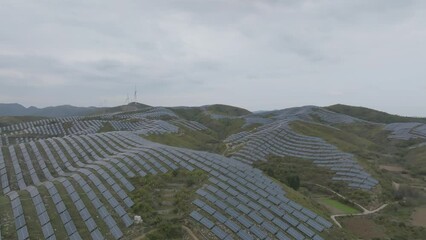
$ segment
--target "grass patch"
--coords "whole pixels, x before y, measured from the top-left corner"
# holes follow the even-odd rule
[[[206,110],[210,112],[210,113],[228,116],[241,116],[250,114],[251,112],[245,109],[237,107],[226,105],[218,104],[214,104],[216,105],[211,105],[206,107]]]
[[[0,196],[0,230],[1,236],[5,239],[15,239],[17,238],[16,233],[15,224],[12,210],[10,200],[7,196],[3,195],[4,196]]]
[[[174,133],[155,135],[144,136],[146,139],[163,144],[171,146],[187,148],[191,149],[211,152],[218,153],[222,153],[226,150],[226,145],[219,140],[211,131],[192,131],[185,129],[178,133]]]
[[[113,126],[112,126],[110,122],[105,122],[105,124],[104,122],[102,126],[98,131],[98,133],[109,132],[113,131],[115,130]]]
[[[213,131],[209,134],[214,134],[215,137],[220,140],[224,140],[227,136],[241,131],[242,127],[246,122],[242,119],[238,118],[230,119],[213,119],[203,111],[199,108],[174,108],[173,111],[183,118],[187,120],[199,122],[207,127]]]
[[[331,208],[333,208],[339,211],[340,213],[345,214],[353,214],[358,213],[360,212],[356,209],[352,207],[342,203],[336,200],[328,198],[321,198],[319,201],[325,205]]]

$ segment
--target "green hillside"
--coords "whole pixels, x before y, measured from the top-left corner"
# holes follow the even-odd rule
[[[399,116],[376,110],[363,107],[359,107],[340,104],[329,106],[325,108],[334,112],[348,115],[357,118],[373,122],[381,123],[385,123],[406,122],[417,122],[426,123],[426,118],[410,117]]]
[[[216,105],[212,105],[206,106],[206,110],[213,114],[217,114],[229,116],[241,116],[246,115],[251,113],[251,112],[245,109],[233,106],[218,104],[214,104]]]

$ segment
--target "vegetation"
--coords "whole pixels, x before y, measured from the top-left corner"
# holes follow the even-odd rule
[[[312,163],[312,161],[293,157],[285,157],[269,156],[267,161],[261,161],[254,163],[254,167],[258,168],[262,170],[268,175],[287,185],[297,191],[301,185],[305,187],[310,184],[319,183],[326,185],[332,184],[330,180],[332,175],[332,172],[325,168],[319,168]]]
[[[329,207],[333,208],[340,211],[341,213],[346,214],[353,214],[358,213],[360,212],[356,209],[341,202],[334,199],[328,198],[321,198],[319,201],[325,205]]]
[[[7,239],[15,239],[17,238],[16,233],[12,211],[9,198],[6,196],[0,196],[0,231],[3,237]]]
[[[11,124],[15,124],[23,122],[34,121],[45,119],[44,117],[30,116],[1,116],[0,119],[0,127],[6,126]]]
[[[228,116],[241,116],[250,114],[251,112],[245,109],[237,107],[219,104],[214,104],[216,105],[212,105],[206,106],[206,110],[213,114],[216,114]]]
[[[144,136],[146,139],[171,146],[181,147],[186,148],[211,152],[218,153],[222,153],[226,147],[224,143],[217,138],[217,134],[211,131],[191,131],[187,129],[183,129],[178,133],[171,133],[165,134]]]
[[[373,215],[364,217],[348,217],[342,220],[344,228],[349,231],[347,236],[354,234],[351,238],[410,239],[423,239],[425,235],[425,229],[410,224],[411,215],[415,209],[426,205],[426,197],[422,190],[425,186],[424,181],[426,165],[426,147],[408,148],[415,145],[419,141],[401,141],[389,140],[387,134],[380,125],[364,123],[341,125],[330,127],[325,125],[296,121],[291,124],[292,128],[301,134],[318,137],[336,146],[343,151],[353,153],[362,166],[377,179],[380,181],[380,185],[372,192],[368,192],[360,190],[350,190],[346,187],[335,184],[326,185],[354,201],[370,209],[376,208],[384,202],[391,204],[382,211]],[[325,203],[346,212],[351,205],[335,202],[331,197],[330,201],[326,199]],[[344,239],[340,232],[331,229],[331,239]],[[398,171],[394,171],[378,168],[382,166],[397,166]],[[307,186],[310,190],[303,193],[312,197],[317,194],[314,189]],[[301,186],[307,185],[302,177]],[[324,203],[323,196],[318,201]],[[334,234],[341,237],[336,238]]]
[[[115,130],[113,126],[112,126],[110,122],[105,122],[99,130],[98,133],[107,132],[113,131]]]
[[[207,114],[199,108],[175,108],[171,109],[181,117],[188,120],[195,121],[201,123],[213,131],[214,136],[219,140],[223,140],[230,135],[241,131],[243,126],[245,122],[243,119],[235,118],[213,119]]]
[[[146,233],[146,239],[179,239],[183,236],[182,226],[192,207],[191,202],[193,201],[195,192],[207,179],[207,174],[201,170],[190,171],[182,170],[178,170],[169,173],[163,174],[145,176],[131,179],[132,183],[136,186],[136,190],[131,193],[131,198],[135,203],[132,208],[133,214],[142,216],[143,222],[142,226],[143,232],[141,234]]]
[[[379,225],[383,227],[388,238],[389,239],[402,239],[400,240],[423,239],[426,235],[426,228],[413,226],[410,223],[410,218],[412,209],[400,204],[393,204],[386,208],[381,212],[373,217],[374,222]]]
[[[404,154],[401,160],[402,160],[402,164],[408,169],[413,177],[426,177],[426,145],[425,147],[421,147],[412,149]]]
[[[337,104],[338,105],[333,105],[325,108],[332,111],[338,113],[345,114],[357,118],[378,123],[384,123],[407,122],[417,122],[426,123],[426,118],[408,117],[401,116],[397,115],[387,114],[389,113],[384,112],[363,107],[359,107]]]

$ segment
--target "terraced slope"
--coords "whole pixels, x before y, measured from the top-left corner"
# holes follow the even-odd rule
[[[311,160],[320,167],[325,167],[335,172],[333,180],[346,182],[349,187],[365,189],[372,189],[379,182],[371,177],[357,162],[355,158],[352,154],[345,153],[339,150],[334,146],[319,138],[306,136],[297,133],[292,130],[287,121],[277,121],[275,123],[263,126],[252,132],[245,132],[230,136],[226,141],[231,147],[240,146],[237,151],[232,154],[232,158],[249,163],[265,160],[268,155],[297,157]]]
[[[126,237],[131,228],[135,228],[130,209],[135,203],[128,195],[135,188],[129,179],[135,177],[168,172],[180,169],[191,171],[200,169],[208,174],[208,182],[196,191],[197,198],[193,202],[193,210],[188,218],[198,227],[208,232],[211,238],[222,239],[322,239],[322,233],[333,226],[330,222],[313,211],[304,207],[286,195],[282,187],[261,172],[245,162],[215,154],[163,145],[148,141],[141,137],[153,134],[177,132],[180,126],[201,132],[207,128],[201,124],[181,119],[166,109],[151,109],[144,113],[120,114],[99,116],[95,119],[77,117],[73,118],[53,119],[8,126],[2,129],[3,138],[8,139],[0,150],[0,160],[1,200],[5,202],[0,206],[1,236],[5,239],[67,239],[120,239]],[[114,131],[97,133],[108,122]],[[172,119],[166,121],[147,118],[160,118],[166,115]],[[37,133],[37,137],[23,137]]]
[[[193,189],[188,214],[182,218],[200,239],[318,239],[329,238],[337,231],[322,209],[289,190],[285,191],[280,182],[271,178],[252,165],[256,162],[268,160],[272,156],[276,156],[275,161],[291,161],[292,165],[303,159],[311,168],[325,168],[332,180],[351,191],[367,195],[376,192],[379,182],[374,178],[358,163],[357,156],[344,152],[330,143],[318,137],[306,136],[291,128],[292,121],[302,121],[341,131],[341,126],[375,125],[376,129],[389,131],[389,138],[408,139],[426,137],[423,123],[395,123],[388,125],[373,123],[321,108],[310,106],[258,113],[218,105],[214,107],[190,108],[167,108],[146,106],[141,109],[92,116],[44,119],[8,125],[0,128],[0,236],[5,239],[129,239],[137,234],[147,234],[154,226],[133,223],[132,207],[141,199],[132,199],[135,180],[139,177],[170,175],[180,169],[190,172],[197,170],[202,171],[207,175],[207,180]],[[167,145],[151,142],[157,141],[170,144],[180,140],[186,144]],[[210,143],[211,147],[201,148],[193,142]],[[173,184],[168,184],[164,191],[172,192]],[[222,139],[228,145],[225,153]],[[381,176],[374,174],[381,181]]]
[[[385,130],[391,131],[390,132],[390,138],[402,140],[417,139],[426,139],[426,124],[415,122],[410,122],[406,123],[392,123],[385,126]]]

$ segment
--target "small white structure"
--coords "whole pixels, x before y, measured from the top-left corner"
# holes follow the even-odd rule
[[[141,217],[141,216],[136,215],[135,214],[134,219],[135,224],[139,224],[143,222],[142,218]]]

